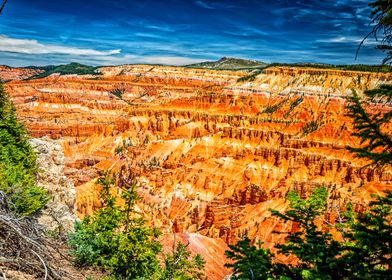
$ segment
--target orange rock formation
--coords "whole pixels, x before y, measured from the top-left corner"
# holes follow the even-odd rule
[[[203,253],[202,245],[233,243],[246,234],[255,240],[262,240],[270,247],[283,238],[271,232],[278,230],[295,230],[291,224],[284,224],[270,216],[269,208],[284,210],[287,206],[285,196],[289,190],[295,189],[305,198],[316,186],[325,186],[330,190],[328,219],[334,221],[334,210],[351,202],[357,211],[362,211],[372,194],[391,188],[392,174],[391,169],[377,170],[363,167],[367,161],[357,159],[345,149],[345,145],[356,146],[359,140],[352,136],[352,120],[345,115],[348,95],[354,90],[361,93],[382,83],[392,83],[392,74],[299,68],[269,68],[253,80],[241,79],[248,73],[137,65],[100,68],[102,76],[96,78],[85,76],[64,76],[25,81],[12,81],[6,84],[6,88],[33,137],[48,136],[62,140],[66,162],[66,173],[75,183],[77,194],[77,207],[80,217],[99,207],[94,181],[102,170],[111,169],[135,176],[140,184],[139,191],[142,200],[138,206],[152,224],[167,233],[185,233],[195,238],[199,251]],[[228,271],[205,254],[208,261],[210,279],[220,279]],[[376,112],[390,109],[374,103],[369,109]],[[213,258],[222,258],[223,250],[216,249]],[[122,93],[121,99],[112,93]]]
[[[8,66],[6,66],[0,65],[0,80],[4,82],[10,81],[13,80],[20,80],[27,79],[31,77],[39,74],[45,71],[40,69],[22,68],[12,68]]]

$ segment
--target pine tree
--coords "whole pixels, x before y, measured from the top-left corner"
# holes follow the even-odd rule
[[[116,195],[111,194],[116,184],[113,176],[107,173],[97,181],[102,187],[100,194],[102,207],[90,216],[88,216],[81,222],[75,223],[75,232],[69,234],[69,243],[73,248],[72,254],[75,256],[77,265],[90,265],[102,267],[111,272],[111,275],[117,279],[134,279],[141,278],[152,279],[153,275],[157,275],[159,268],[159,262],[157,256],[161,251],[161,245],[156,239],[159,233],[156,229],[151,229],[145,225],[145,221],[135,209],[135,203],[138,198],[135,188],[135,184],[129,185],[121,189],[122,194],[120,196],[123,201],[123,206],[119,206]]]
[[[2,191],[8,196],[15,208],[15,211],[23,215],[29,215],[34,213],[43,208],[48,200],[47,192],[43,189],[37,186],[35,181],[37,172],[36,157],[28,141],[27,133],[22,123],[17,119],[15,107],[13,106],[1,84],[0,85],[0,191]]]
[[[273,275],[273,269],[272,260],[273,254],[267,249],[262,248],[262,243],[258,243],[255,245],[251,245],[251,241],[247,236],[242,240],[241,240],[234,245],[229,245],[230,250],[226,250],[225,254],[232,262],[224,265],[229,268],[233,268],[233,274],[231,279],[242,280],[248,279],[255,280],[261,280],[272,279]]]
[[[368,4],[372,8],[371,19],[372,29],[365,37],[361,42],[357,50],[357,56],[360,48],[365,41],[369,36],[373,36],[377,41],[381,39],[379,44],[377,46],[378,49],[387,54],[383,61],[383,64],[392,64],[392,39],[391,35],[392,31],[392,0],[377,0]]]
[[[298,261],[296,265],[288,265],[280,264],[281,275],[295,279],[341,279],[342,275],[337,261],[342,250],[340,243],[334,240],[329,232],[320,230],[316,224],[316,220],[321,220],[325,210],[328,193],[324,186],[314,190],[307,200],[300,198],[299,194],[293,191],[288,193],[287,198],[290,204],[291,209],[283,213],[271,209],[272,214],[282,219],[286,222],[290,221],[296,224],[298,228],[296,232],[289,234],[285,243],[276,246],[280,254],[295,256]]]
[[[364,92],[366,98],[362,101],[355,91],[349,99],[350,103],[347,108],[349,112],[348,115],[353,118],[354,126],[356,130],[353,134],[361,139],[361,143],[363,146],[358,148],[348,147],[348,149],[355,153],[358,157],[370,159],[373,165],[378,167],[392,164],[392,138],[391,131],[386,130],[391,120],[392,114],[391,109],[384,113],[371,114],[370,112],[366,111],[364,107],[369,105],[369,102],[374,102],[381,103],[391,102],[392,98],[392,85],[381,85],[378,89],[370,90]]]
[[[376,196],[376,200],[370,203],[370,210],[358,215],[347,236],[351,240],[346,245],[346,250],[340,261],[341,264],[345,264],[349,268],[349,279],[392,279],[392,215],[392,192],[388,192],[385,196]]]
[[[167,253],[164,257],[164,262],[163,271],[160,280],[185,280],[200,279],[204,279],[205,275],[203,271],[205,264],[204,259],[198,254],[192,257],[191,258],[190,253],[187,249],[189,243],[185,244],[181,243],[182,242],[176,243],[175,237],[173,243],[173,248],[172,253]],[[174,233],[174,237],[176,236]]]

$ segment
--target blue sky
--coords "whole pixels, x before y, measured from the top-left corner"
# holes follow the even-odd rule
[[[354,60],[356,49],[360,41],[369,30],[369,15],[371,10],[367,5],[369,1],[359,0],[314,0],[306,1],[272,0],[268,1],[256,0],[128,0],[116,1],[94,0],[10,0],[0,18],[0,64],[16,66],[59,64],[73,62],[78,62],[93,65],[113,65],[129,63],[153,63],[181,65],[208,60],[215,60],[225,56],[255,59],[267,62],[314,62],[340,64],[362,63],[367,64],[379,64],[383,55],[374,49],[376,42],[370,39],[361,50],[358,60]]]

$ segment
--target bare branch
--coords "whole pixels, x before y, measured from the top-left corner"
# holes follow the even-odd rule
[[[2,5],[0,9],[0,15],[2,12],[5,7],[5,6],[8,1],[9,0],[5,0]]]
[[[38,257],[43,266],[45,270],[45,275],[44,279],[47,280],[48,276],[48,270],[45,262],[40,255],[33,250],[31,250],[33,253],[34,254]]]

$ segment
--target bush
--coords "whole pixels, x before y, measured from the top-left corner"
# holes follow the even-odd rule
[[[102,188],[100,194],[102,207],[90,216],[86,216],[83,221],[75,223],[75,231],[69,234],[68,244],[73,248],[71,253],[75,258],[76,264],[82,266],[86,265],[100,267],[106,269],[110,272],[108,279],[159,279],[163,280],[172,279],[180,280],[203,279],[204,275],[203,270],[205,262],[199,254],[191,258],[186,245],[174,242],[173,252],[163,255],[163,267],[159,265],[158,256],[161,252],[161,245],[156,239],[160,233],[154,228],[150,228],[145,225],[145,221],[135,209],[135,203],[138,198],[135,182],[130,185],[123,182],[120,192],[121,203],[118,203],[116,196],[111,193],[116,186],[115,179],[110,173],[105,173],[98,181]]]
[[[149,279],[153,275],[157,273],[159,266],[159,262],[157,256],[161,251],[161,245],[155,240],[158,235],[158,230],[145,227],[145,220],[138,215],[134,208],[138,196],[135,190],[135,185],[128,185],[122,189],[121,197],[124,201],[123,206],[118,205],[116,196],[110,194],[115,184],[113,176],[107,173],[97,181],[102,187],[100,194],[102,207],[90,216],[88,216],[81,222],[75,223],[75,232],[69,234],[69,243],[73,248],[72,254],[75,256],[77,265],[87,265],[103,267],[109,271],[113,277],[120,279],[135,279],[139,277],[145,277]]]
[[[34,213],[43,208],[48,200],[48,196],[46,191],[36,185],[35,181],[37,170],[36,157],[28,141],[27,133],[23,125],[17,119],[15,109],[1,85],[0,86],[0,190],[7,194],[15,208],[15,211],[23,215],[29,215]]]
[[[175,238],[173,244],[174,244],[172,253],[169,253],[164,256],[164,266],[161,274],[159,279],[163,280],[172,279],[181,280],[204,279],[205,277],[203,270],[205,263],[204,259],[198,254],[191,258],[190,254],[187,250],[187,246],[190,244],[176,243]]]
[[[246,238],[231,246],[226,255],[232,262],[225,266],[234,268],[232,279],[371,279],[391,279],[392,265],[392,227],[391,223],[392,215],[392,193],[388,192],[383,196],[375,196],[376,200],[370,203],[370,209],[362,214],[355,215],[351,210],[351,206],[347,205],[346,211],[338,212],[342,220],[333,224],[322,221],[326,210],[328,194],[326,188],[318,188],[306,199],[301,198],[298,193],[292,191],[288,193],[287,198],[290,204],[290,209],[283,213],[270,209],[272,215],[281,219],[285,222],[292,222],[296,224],[297,230],[293,232],[276,232],[280,234],[287,235],[283,243],[275,246],[276,252],[296,260],[295,264],[280,263],[270,251],[250,244],[250,240]],[[342,235],[342,241],[334,240],[330,231],[331,227],[337,229]],[[322,230],[319,225],[320,221],[328,225],[327,230]]]

